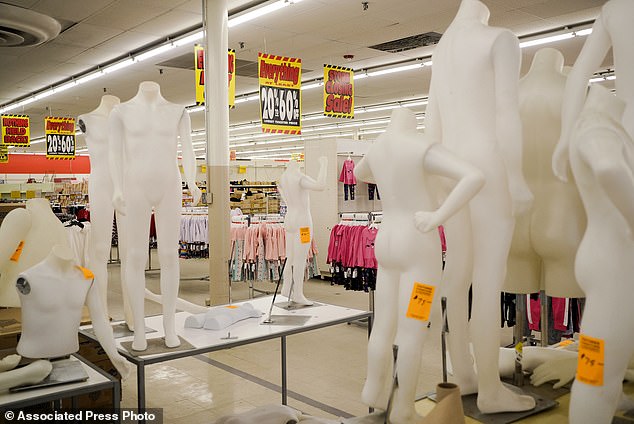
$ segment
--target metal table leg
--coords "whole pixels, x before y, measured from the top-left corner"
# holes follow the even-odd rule
[[[137,366],[137,389],[138,405],[139,413],[145,409],[145,377],[144,366],[145,368],[144,362],[140,362]]]
[[[281,385],[282,383],[282,404],[287,406],[287,379],[286,356],[286,336],[281,336],[281,364],[282,380]]]

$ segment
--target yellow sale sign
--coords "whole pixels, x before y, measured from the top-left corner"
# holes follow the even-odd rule
[[[354,118],[354,73],[352,69],[336,66],[328,65],[324,65],[324,78],[323,93],[324,115],[339,118]]]
[[[258,53],[258,63],[260,106],[261,123],[263,132],[290,134],[301,134],[301,59]]]

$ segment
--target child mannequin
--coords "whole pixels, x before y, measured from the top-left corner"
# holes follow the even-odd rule
[[[441,144],[431,144],[416,128],[416,118],[410,110],[402,108],[394,111],[386,132],[379,137],[355,169],[356,178],[367,182],[376,183],[382,192],[383,218],[375,243],[375,251],[378,263],[376,297],[375,320],[368,348],[368,374],[362,395],[364,402],[373,407],[386,410],[391,388],[392,345],[398,345],[397,371],[398,388],[394,395],[389,422],[396,424],[413,423],[417,415],[414,406],[421,350],[428,330],[428,322],[406,317],[409,301],[415,281],[438,287],[441,278],[442,264],[440,241],[435,228],[468,202],[483,184],[482,174],[474,167],[452,155]],[[429,179],[433,173],[458,182],[441,207],[437,207]]]
[[[283,275],[283,285],[281,293],[294,303],[308,306],[314,303],[305,297],[303,292],[304,276],[308,251],[310,247],[312,238],[312,218],[309,205],[309,191],[313,190],[320,191],[325,188],[327,163],[327,157],[320,157],[320,170],[316,181],[301,172],[298,162],[293,160],[289,161],[286,169],[280,178],[278,187],[283,198],[287,205],[287,211],[284,221],[284,225],[286,232],[286,263]],[[302,240],[299,233],[302,228],[307,228],[311,237],[307,240]]]

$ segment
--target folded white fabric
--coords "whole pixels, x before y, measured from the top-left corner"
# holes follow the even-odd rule
[[[259,318],[263,313],[256,309],[249,302],[239,306],[231,305],[218,306],[209,309],[206,313],[190,315],[186,318],[184,326],[187,328],[202,328],[210,330],[219,330],[227,327],[239,321],[250,318]]]

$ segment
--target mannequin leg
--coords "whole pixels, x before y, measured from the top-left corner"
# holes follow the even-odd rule
[[[627,291],[612,288],[616,292],[610,296],[606,296],[605,289],[600,293],[589,293],[585,307],[582,328],[583,334],[604,340],[604,385],[600,387],[589,385],[576,380],[572,385],[569,415],[571,423],[591,424],[610,423],[619,403],[622,390],[622,381],[632,353],[634,349],[634,340],[630,337],[623,336],[633,334],[634,324],[629,316],[622,313],[633,303],[613,298],[615,294],[621,297],[625,296],[630,300]],[[595,295],[603,298],[596,302]]]
[[[134,327],[132,309],[130,305],[130,298],[128,286],[125,276],[126,276],[127,255],[126,254],[126,243],[124,237],[126,226],[126,217],[116,213],[117,225],[117,231],[119,235],[118,239],[119,253],[121,265],[120,267],[121,273],[121,286],[123,303],[124,317],[129,330],[134,331]]]
[[[128,295],[133,316],[134,330],[134,337],[132,349],[142,351],[148,347],[145,335],[144,310],[145,268],[149,238],[149,231],[151,211],[151,207],[144,202],[130,201],[127,205],[126,221],[127,225],[123,237],[126,246],[125,251],[126,266],[124,272]],[[128,196],[131,201],[136,196]],[[138,195],[136,199],[140,200]]]
[[[310,246],[310,243],[302,243],[298,238],[291,242],[293,253],[292,269],[293,277],[293,289],[291,295],[291,300],[297,304],[306,305],[312,305],[313,303],[304,296],[303,289],[307,257]]]
[[[499,315],[500,305],[500,295],[504,282],[507,259],[513,232],[514,220],[510,215],[498,214],[491,214],[489,206],[486,218],[482,213],[474,219],[472,228],[474,245],[473,258],[473,304],[471,324],[471,332],[478,373],[478,407],[482,413],[492,413],[506,411],[520,411],[532,409],[535,405],[534,399],[529,396],[517,395],[502,385],[499,375],[500,319]],[[483,211],[472,204],[472,211]]]
[[[473,259],[471,251],[472,238],[469,211],[466,207],[449,220],[444,227],[447,244],[447,253],[445,269],[442,276],[442,282],[439,292],[439,298],[443,296],[447,297],[447,318],[450,331],[447,334],[447,343],[453,374],[453,381],[459,386],[461,394],[469,394],[477,392],[477,379],[469,346],[468,297]]]
[[[178,295],[180,279],[180,271],[178,259],[178,251],[180,212],[180,204],[177,209],[172,205],[165,207],[162,205],[156,208],[155,216],[157,232],[158,253],[161,266],[160,283],[163,311],[163,320],[165,335],[165,344],[169,347],[175,347],[180,345],[180,341],[176,333],[175,324],[176,302]]]
[[[294,292],[296,290],[296,286],[293,282],[293,267],[295,260],[295,253],[291,241],[295,239],[295,238],[299,239],[299,234],[294,232],[287,231],[286,234],[285,241],[286,263],[283,274],[283,282],[281,292],[282,295],[288,298],[290,296],[291,286]]]
[[[398,303],[398,290],[399,272],[385,267],[380,267],[377,272],[377,276],[375,298],[381,300],[375,304],[374,321],[370,338],[368,344],[368,357],[367,378],[362,393],[362,399],[365,404],[378,409],[386,410],[391,387],[392,365],[393,361],[392,348],[396,334]]]
[[[429,331],[428,325],[429,321],[421,321],[406,316],[414,282],[422,280],[428,283],[432,283],[434,279],[423,278],[430,275],[419,269],[410,271],[401,275],[398,294],[398,325],[395,343],[398,347],[397,367],[398,387],[394,395],[392,411],[389,418],[391,424],[408,424],[414,422],[417,416],[414,405],[421,361],[421,355],[424,341]]]

